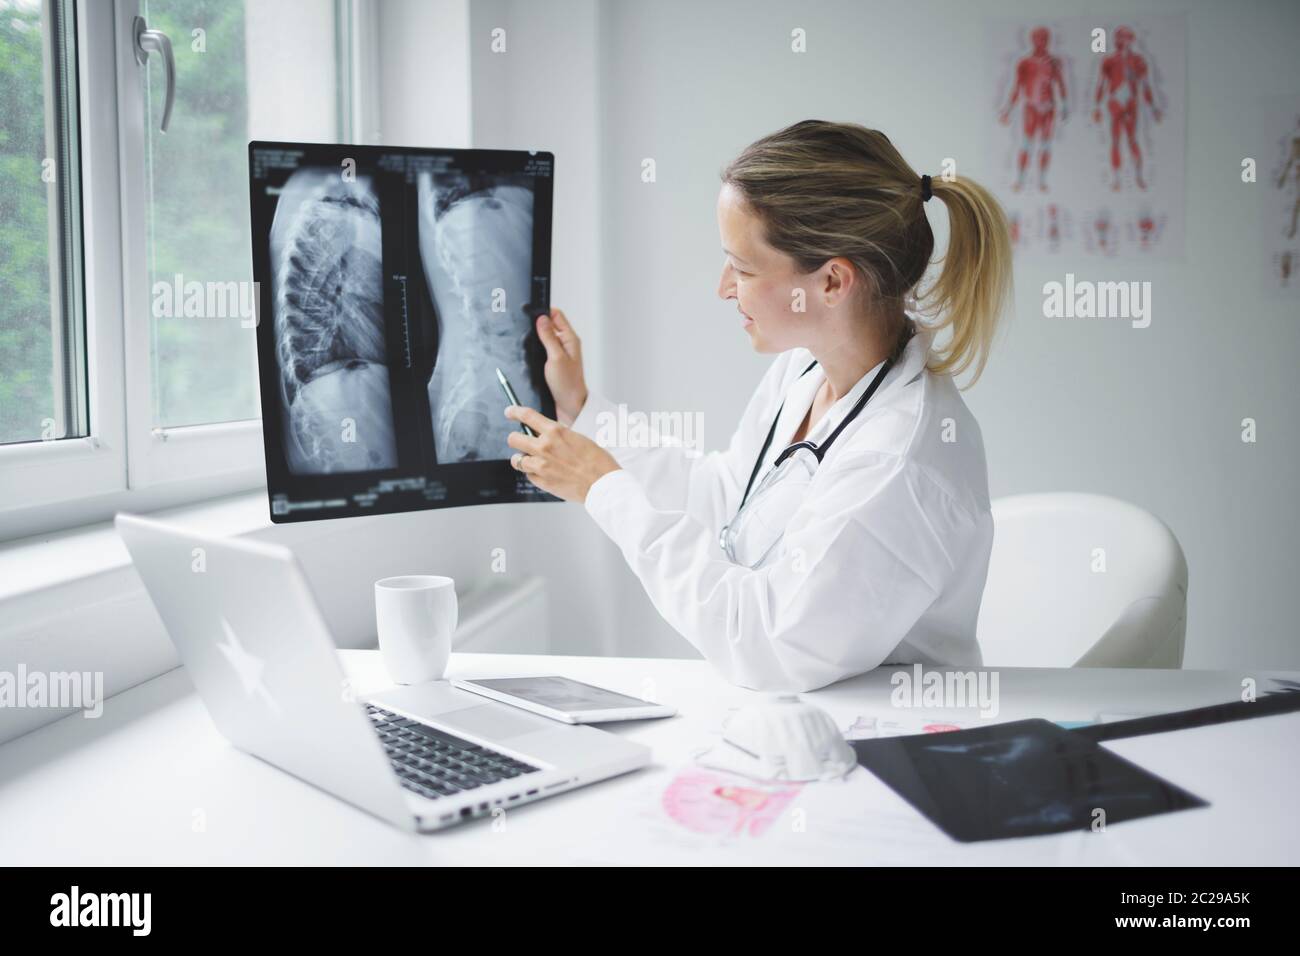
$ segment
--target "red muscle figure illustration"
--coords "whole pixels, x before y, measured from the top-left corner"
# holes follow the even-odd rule
[[[1121,140],[1126,140],[1133,163],[1136,183],[1139,189],[1147,189],[1143,174],[1143,156],[1137,137],[1139,98],[1150,107],[1153,120],[1160,122],[1161,112],[1155,102],[1149,76],[1149,64],[1144,56],[1133,51],[1134,31],[1128,27],[1120,27],[1114,33],[1116,50],[1102,60],[1094,103],[1093,122],[1101,123],[1101,100],[1105,96],[1110,119],[1112,190],[1120,190]]]
[[[1022,142],[1017,159],[1017,176],[1013,189],[1018,192],[1023,186],[1032,151],[1037,145],[1039,189],[1047,192],[1046,177],[1051,155],[1051,145],[1055,132],[1055,118],[1058,94],[1062,123],[1067,118],[1066,85],[1061,60],[1049,51],[1050,31],[1044,27],[1037,27],[1031,33],[1032,52],[1017,61],[1013,88],[1006,105],[1000,112],[999,121],[1004,125],[1009,124],[1011,111],[1018,101],[1022,101]]]

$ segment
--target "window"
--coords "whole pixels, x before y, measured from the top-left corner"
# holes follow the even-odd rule
[[[247,18],[244,4],[227,0],[146,0],[140,5],[148,25],[174,38],[176,85],[174,113],[167,134],[158,132],[166,94],[163,66],[155,57],[149,61],[145,105],[145,250],[150,298],[149,372],[152,382],[150,425],[161,428],[254,419],[259,417],[251,330],[238,322],[239,291],[251,282],[247,205],[240,202],[222,203],[224,215],[212,216],[206,208],[214,197],[242,197],[246,192],[246,143],[249,138]],[[315,132],[317,137],[334,138],[332,122]],[[185,295],[185,287],[205,293],[197,298]],[[218,311],[235,315],[208,315],[209,303]]]
[[[76,100],[67,94],[77,88],[75,42],[65,4],[25,0],[0,0],[0,218],[5,232],[0,248],[0,444],[60,439],[86,435],[84,343],[80,289],[80,206],[78,194]]]
[[[0,247],[0,539],[108,517],[121,507],[146,509],[258,486],[264,480],[257,386],[246,147],[250,139],[344,142],[359,122],[356,57],[371,7],[359,0],[0,0],[0,202],[4,234]],[[167,46],[174,61],[174,102],[166,132],[161,131],[168,93]],[[151,31],[138,52],[137,31]]]
[[[168,133],[158,132],[165,98],[163,63],[150,58],[145,106],[145,243],[150,301],[151,426],[164,428],[259,418],[252,316],[241,312],[253,304],[247,173],[247,141],[258,138],[332,142],[339,138],[333,0],[297,0],[293,3],[248,3],[237,0],[142,0],[141,9],[150,28],[160,29],[173,39],[176,71],[176,105]],[[195,316],[196,296],[200,290],[204,314]]]

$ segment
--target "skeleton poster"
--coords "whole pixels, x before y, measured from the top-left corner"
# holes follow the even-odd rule
[[[1254,186],[1258,197],[1261,251],[1260,260],[1264,288],[1273,299],[1300,299],[1300,154],[1300,95],[1263,97],[1257,103],[1259,133],[1257,139],[1263,150],[1263,154],[1255,157]]]
[[[553,159],[550,153],[490,150],[437,150],[255,142],[249,147],[255,277],[259,287],[258,352],[269,495],[273,521],[290,521],[506,501],[553,500],[509,466],[508,433],[519,426],[503,417],[507,400],[496,376],[500,369],[522,403],[554,417],[554,404],[543,379],[544,351],[535,333],[534,317],[548,310]]]
[[[1186,56],[1185,18],[1181,15],[1147,15],[1124,17],[1102,16],[991,20],[987,25],[990,70],[988,123],[992,170],[989,182],[1008,213],[1016,252],[1113,257],[1123,255],[1167,259],[1184,255]]]

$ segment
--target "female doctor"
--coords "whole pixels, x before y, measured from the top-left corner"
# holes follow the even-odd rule
[[[579,338],[560,309],[537,319],[558,421],[514,405],[505,414],[538,434],[511,433],[512,464],[541,489],[581,504],[622,553],[658,611],[730,681],[753,689],[805,691],[891,662],[970,667],[981,665],[976,626],[993,535],[982,434],[952,380],[969,367],[978,378],[1010,287],[1009,229],[1003,212],[987,190],[967,179],[937,180],[915,173],[883,133],[857,125],[806,120],[753,142],[723,171],[717,213],[725,261],[717,294],[735,301],[754,350],[777,355],[752,396],[727,449],[701,457],[676,444],[604,448],[593,439],[617,407],[585,387]],[[917,292],[935,243],[924,205],[933,195],[947,206],[951,234],[943,270],[923,297]],[[942,317],[926,325],[904,309],[907,298],[930,305],[917,313]],[[943,330],[949,333],[942,350],[933,341]]]

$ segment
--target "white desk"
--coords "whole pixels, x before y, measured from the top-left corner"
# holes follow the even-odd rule
[[[845,783],[805,786],[760,835],[694,833],[662,811],[662,792],[714,736],[728,710],[752,699],[752,693],[726,684],[702,661],[455,654],[450,676],[559,673],[634,694],[651,693],[681,711],[674,719],[612,725],[611,729],[654,747],[653,767],[512,811],[501,821],[480,820],[434,835],[408,835],[235,749],[218,735],[183,671],[173,671],[109,700],[100,719],[71,716],[0,747],[0,864],[452,864],[593,862],[1079,864],[1208,865],[1300,863],[1300,830],[1294,815],[1300,782],[1300,713],[1116,741],[1105,746],[1209,800],[1209,807],[1113,825],[1101,834],[1080,833],[968,845],[953,842],[860,767]],[[1037,716],[1058,720],[1091,720],[1100,712],[1151,712],[1181,709],[1237,699],[1242,676],[1296,678],[1297,674],[1135,670],[1000,670],[1001,721]],[[845,727],[859,715],[900,716],[889,704],[891,667],[810,695]],[[362,693],[386,684],[376,651],[343,651],[344,662]],[[974,723],[974,712],[925,712]]]

